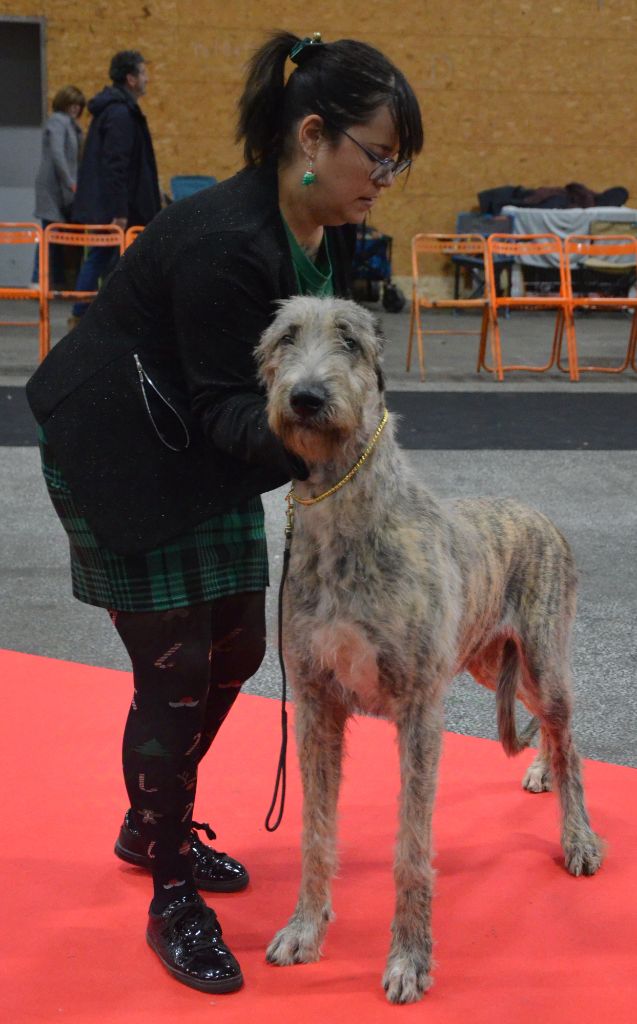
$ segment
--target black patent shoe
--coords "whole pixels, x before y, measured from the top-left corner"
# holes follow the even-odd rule
[[[212,839],[216,838],[215,834],[206,823],[193,822],[190,835],[191,853],[195,885],[200,889],[213,892],[235,892],[243,890],[249,883],[249,874],[244,866],[226,853],[215,850],[201,841],[195,830],[204,830],[208,838]],[[150,870],[152,866],[151,859],[147,856],[144,840],[132,817],[130,808],[126,813],[114,851],[119,858],[127,862]]]
[[[160,915],[149,913],[146,936],[147,942],[173,977],[190,987],[207,992],[227,993],[238,990],[243,985],[243,977],[237,960],[222,940],[222,931],[214,911],[198,896],[187,895],[172,901]]]

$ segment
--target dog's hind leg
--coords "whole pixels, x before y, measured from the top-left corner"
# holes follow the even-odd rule
[[[562,817],[562,844],[567,870],[574,875],[592,875],[600,868],[603,859],[604,843],[592,830],[585,804],[580,758],[576,749],[571,730],[572,707],[570,693],[562,691],[555,685],[547,685],[547,676],[543,677],[541,689],[546,692],[542,696],[539,711],[543,734],[547,738],[550,755],[553,786],[559,797]]]
[[[312,692],[308,694],[305,684],[296,687],[296,729],[298,753],[304,793],[302,853],[302,879],[296,908],[287,924],[275,935],[266,952],[267,961],[279,965],[314,962],[319,959],[321,944],[331,916],[331,880],[336,868],[336,814],[342,763],[345,725],[348,715],[347,709],[335,698],[328,695],[332,677],[325,674],[321,681],[313,680]]]
[[[397,722],[400,754],[401,774],[400,816],[395,862],[396,906],[392,929],[393,936],[383,983],[389,1002],[404,1003],[417,1001],[433,982],[430,975],[432,959],[431,908],[433,888],[431,829],[443,724],[442,703],[427,691],[418,693],[415,700],[403,708]]]
[[[550,772],[553,788],[557,794],[561,805],[562,829],[561,839],[567,870],[574,875],[592,875],[600,868],[603,859],[604,843],[592,830],[585,804],[580,761],[572,733],[573,691],[569,656],[570,616],[566,614],[532,624],[524,640],[526,670],[523,685],[527,700],[540,722],[542,734],[542,744],[539,755],[532,767],[541,770],[550,763]]]
[[[551,771],[551,757],[548,737],[545,734],[544,730],[541,730],[539,750],[535,758],[525,773],[522,783],[522,788],[533,793],[549,792],[552,788]]]

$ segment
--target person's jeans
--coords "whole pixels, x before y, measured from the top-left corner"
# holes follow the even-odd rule
[[[49,254],[50,258],[50,277],[53,289],[62,289],[66,288],[65,277],[64,248],[59,245],[51,245]],[[37,284],[39,273],[40,254],[38,245],[35,248],[33,272],[32,273],[32,283]],[[53,222],[42,218],[41,223],[43,229]]]
[[[97,291],[100,278],[106,276],[113,267],[119,256],[119,249],[110,246],[106,247],[97,246],[89,248],[85,259],[80,268],[75,287],[75,291]],[[88,308],[89,303],[85,301],[74,303],[71,314],[75,317],[82,317]]]

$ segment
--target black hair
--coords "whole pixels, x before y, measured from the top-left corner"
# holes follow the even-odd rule
[[[138,75],[140,65],[145,62],[142,54],[137,51],[120,51],[113,56],[110,63],[109,76],[114,85],[125,85],[127,74]]]
[[[399,140],[398,160],[409,159],[423,148],[423,129],[418,101],[404,75],[380,52],[368,44],[348,39],[327,43],[307,45],[297,59],[299,64],[285,82],[285,64],[293,47],[300,42],[298,36],[278,30],[254,54],[249,62],[245,89],[239,101],[239,115],[236,139],[244,142],[244,155],[247,166],[257,165],[272,157],[288,157],[290,152],[291,130],[298,121],[310,114],[319,114],[324,120],[326,137],[336,139],[339,129],[368,122],[380,106],[387,105],[391,110]]]

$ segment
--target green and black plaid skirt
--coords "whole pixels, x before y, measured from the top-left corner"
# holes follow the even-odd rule
[[[69,539],[73,595],[84,603],[122,611],[159,611],[211,601],[233,594],[264,589],[269,583],[263,507],[259,496],[231,511],[213,516],[171,542],[144,553],[121,556],[100,544],[88,523],[78,510],[42,430],[38,430],[43,472],[50,497]]]

